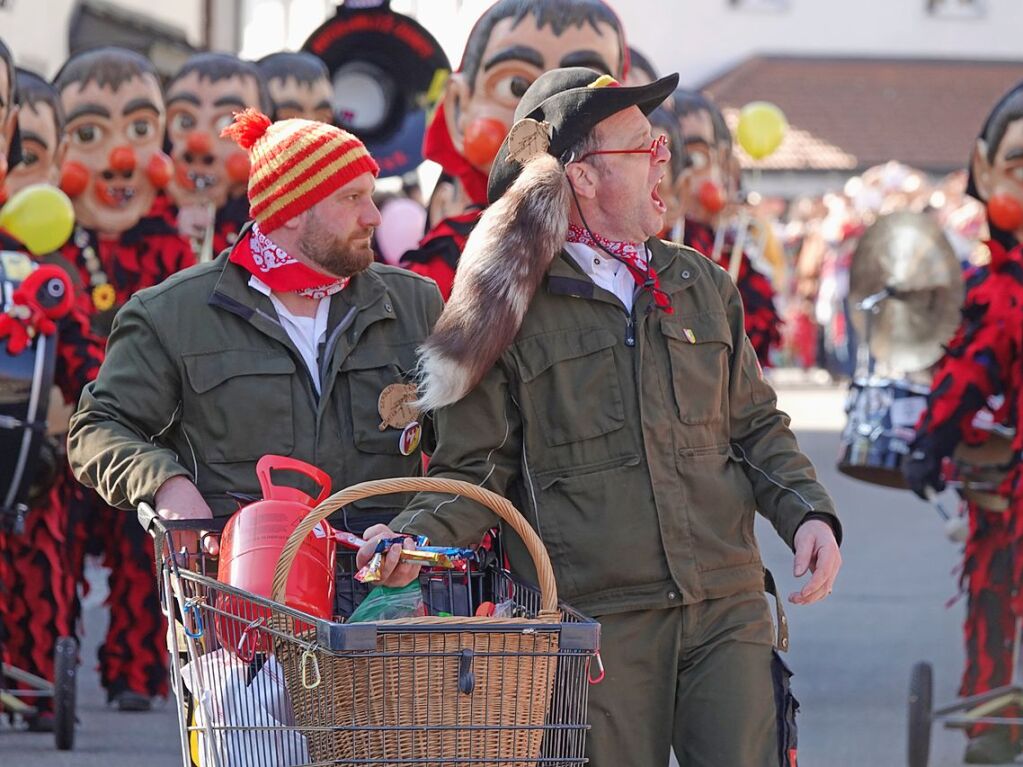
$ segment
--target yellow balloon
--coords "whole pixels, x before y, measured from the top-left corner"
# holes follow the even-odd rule
[[[67,241],[72,232],[74,224],[74,212],[70,199],[58,188],[44,184],[35,184],[21,190],[10,198],[0,211],[0,227],[22,243],[33,255],[41,255],[57,250]]]
[[[741,108],[737,131],[737,141],[753,159],[759,160],[773,153],[782,142],[788,127],[784,113],[775,105],[769,102],[759,101],[750,103]]]

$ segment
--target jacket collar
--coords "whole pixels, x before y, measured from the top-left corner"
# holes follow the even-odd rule
[[[674,245],[652,237],[646,244],[650,253],[651,264],[660,278],[661,288],[671,295],[685,290],[697,280],[701,272],[693,258],[693,254]],[[566,251],[562,250],[549,269],[545,280],[547,293],[601,301],[621,307],[621,303],[613,294],[595,285]],[[634,312],[645,311],[652,300],[647,292],[641,292],[637,297]]]

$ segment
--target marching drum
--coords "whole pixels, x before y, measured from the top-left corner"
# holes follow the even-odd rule
[[[915,435],[915,426],[926,405],[929,386],[908,381],[874,377],[856,379],[851,385],[846,404],[847,425],[841,436],[841,450],[838,466],[839,471],[851,477],[877,485],[903,489],[907,487],[901,471],[901,464]]]

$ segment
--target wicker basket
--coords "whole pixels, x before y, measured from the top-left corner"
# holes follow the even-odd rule
[[[314,509],[294,531],[284,549],[274,575],[274,600],[283,602],[285,585],[299,545],[312,528],[339,508],[367,497],[398,492],[430,491],[462,495],[489,507],[522,537],[535,564],[541,591],[541,610],[536,619],[431,617],[376,622],[376,648],[372,651],[333,652],[286,642],[275,643],[275,651],[285,672],[297,726],[304,730],[313,762],[387,764],[460,762],[466,758],[502,765],[534,765],[539,758],[557,670],[559,610],[553,572],[547,553],[535,532],[507,500],[474,485],[458,481],[412,478],[367,482],[339,492]],[[282,625],[284,635],[293,633]]]

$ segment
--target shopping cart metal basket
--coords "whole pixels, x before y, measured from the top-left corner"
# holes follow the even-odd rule
[[[170,628],[173,681],[181,727],[184,765],[392,765],[402,767],[417,765],[576,765],[585,763],[586,707],[591,666],[599,666],[599,625],[558,601],[551,561],[535,532],[507,500],[469,483],[425,478],[368,481],[335,494],[311,511],[290,537],[274,573],[274,600],[256,596],[217,582],[201,546],[183,553],[179,544],[183,532],[195,533],[195,523],[163,522],[147,507],[140,508],[140,520],[156,538],[161,585]],[[302,540],[320,522],[347,505],[375,495],[430,491],[466,496],[490,508],[523,540],[537,570],[539,589],[498,568],[468,573],[423,572],[420,581],[427,608],[442,594],[444,611],[456,610],[464,615],[418,617],[365,623],[346,623],[347,614],[326,621],[284,606],[283,597],[291,566]],[[480,600],[497,600],[513,607],[511,617],[474,617]],[[238,632],[217,632],[223,621],[241,621],[244,626],[236,648],[223,647],[218,635],[238,636]],[[351,579],[351,562],[339,557],[338,580]],[[352,589],[337,589],[350,606]]]

